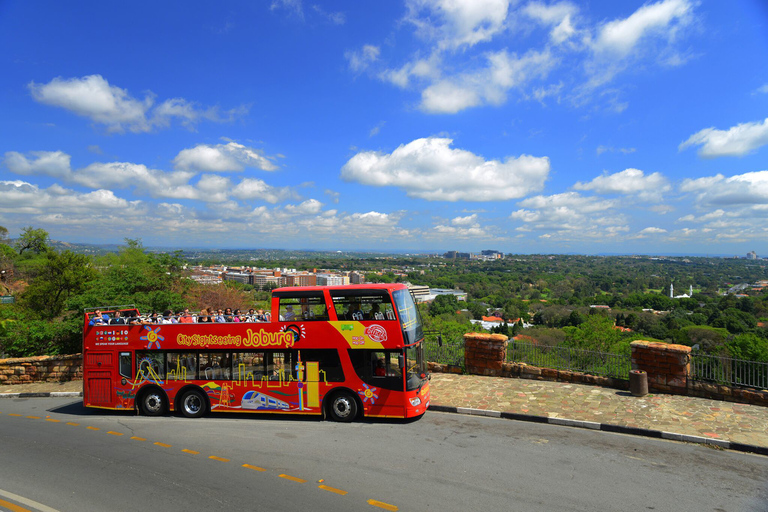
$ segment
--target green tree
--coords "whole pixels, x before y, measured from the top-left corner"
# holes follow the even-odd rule
[[[23,229],[19,238],[16,242],[16,247],[20,255],[26,250],[30,250],[38,254],[45,252],[47,250],[49,242],[49,236],[48,232],[40,228],[36,229],[30,226]]]
[[[444,295],[437,295],[430,305],[429,310],[429,314],[432,316],[438,316],[444,314],[454,314],[461,308],[455,295],[449,294]]]
[[[562,329],[566,334],[568,341],[577,347],[606,352],[610,351],[611,347],[619,342],[622,336],[620,331],[614,328],[614,323],[612,319],[606,316],[597,314],[590,315],[577,327],[566,327]]]
[[[109,254],[96,260],[95,264],[99,271],[97,278],[91,281],[90,286],[78,299],[80,307],[133,304],[143,311],[163,311],[170,308],[179,309],[188,305],[183,295],[185,290],[193,285],[192,281],[180,279],[179,264],[167,255],[156,255],[145,252],[139,240],[126,239],[127,246],[121,248],[118,254]]]
[[[726,343],[729,352],[733,358],[755,361],[768,362],[768,340],[751,333],[740,334],[735,336]]]
[[[60,315],[65,308],[66,301],[71,297],[84,291],[91,280],[95,278],[95,272],[87,256],[76,254],[70,251],[58,252],[47,250],[44,258],[35,265],[35,274],[31,282],[22,295],[22,304],[32,311],[36,312],[41,318],[50,320]]]

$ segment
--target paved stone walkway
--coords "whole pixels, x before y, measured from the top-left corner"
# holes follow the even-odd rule
[[[708,438],[768,448],[768,408],[693,397],[659,394],[650,394],[644,397],[633,397],[628,391],[578,384],[521,379],[433,373],[431,384],[431,405],[480,409],[519,414],[584,421]]]

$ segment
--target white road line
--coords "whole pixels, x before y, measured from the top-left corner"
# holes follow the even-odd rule
[[[40,512],[59,512],[58,510],[24,497],[0,489],[0,496],[2,496],[32,508]]]

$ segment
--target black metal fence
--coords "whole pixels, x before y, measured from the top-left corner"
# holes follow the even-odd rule
[[[518,341],[510,340],[507,349],[507,361],[524,363],[539,367],[579,372],[588,374],[628,380],[631,367],[631,357],[627,355],[586,350],[563,346],[550,346]]]
[[[443,343],[440,347],[436,335],[427,335],[425,338],[425,356],[427,361],[442,364],[460,366],[463,370],[464,366],[464,342],[463,338],[455,339],[443,339]]]
[[[507,362],[520,362],[543,368],[548,368],[573,371],[596,375],[628,380],[631,367],[631,357],[627,355],[592,351],[560,346],[549,346],[510,340],[507,349]],[[427,336],[425,340],[425,356],[428,361],[442,364],[455,365],[464,368],[464,339],[443,339],[443,345],[439,346],[436,336]]]
[[[692,354],[691,375],[692,380],[735,386],[763,389],[768,389],[768,363],[737,359],[721,356],[716,356],[700,354]]]

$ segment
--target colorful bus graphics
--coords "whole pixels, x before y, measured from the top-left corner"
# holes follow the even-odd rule
[[[423,356],[423,335],[420,319],[412,297],[403,284],[286,288],[274,290],[272,297],[272,322],[194,323],[123,325],[114,330],[109,326],[89,326],[89,311],[84,322],[84,404],[89,407],[134,410],[146,415],[157,415],[178,411],[189,417],[228,411],[321,414],[338,421],[350,421],[360,416],[413,417],[425,413],[429,403],[428,377]],[[137,317],[136,308],[121,308],[125,316]],[[118,308],[99,308],[108,314]],[[407,318],[407,325],[401,323],[400,312]]]

